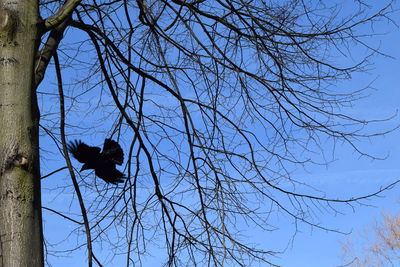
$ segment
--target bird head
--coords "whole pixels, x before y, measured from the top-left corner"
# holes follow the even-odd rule
[[[82,167],[80,171],[80,172],[84,170],[90,169],[90,166],[89,168],[88,164],[85,163]]]

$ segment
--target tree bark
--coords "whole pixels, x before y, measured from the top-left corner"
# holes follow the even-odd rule
[[[37,0],[0,0],[0,266],[4,267],[25,266],[43,266],[43,242],[41,212],[40,180],[38,134],[39,114],[33,80],[35,54],[37,50],[39,17]]]

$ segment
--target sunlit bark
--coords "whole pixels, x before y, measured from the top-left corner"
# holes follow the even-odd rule
[[[39,17],[38,10],[38,1],[17,0],[11,1],[0,0],[0,266],[6,267],[13,266],[43,266],[43,261],[40,183],[38,134],[39,116],[36,97],[33,84],[34,62],[37,45]]]

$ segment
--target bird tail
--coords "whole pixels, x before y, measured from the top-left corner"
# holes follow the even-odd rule
[[[121,183],[125,182],[126,176],[121,172],[115,169],[112,174],[102,179],[106,180],[105,181],[113,184],[116,185],[119,183]]]

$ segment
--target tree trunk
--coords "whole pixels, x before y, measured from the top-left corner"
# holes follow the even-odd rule
[[[30,267],[43,266],[43,243],[41,213],[40,180],[38,132],[39,114],[37,104],[36,94],[33,84],[34,63],[38,40],[38,27],[39,17],[37,0],[0,0],[0,267],[12,267],[17,266]]]

